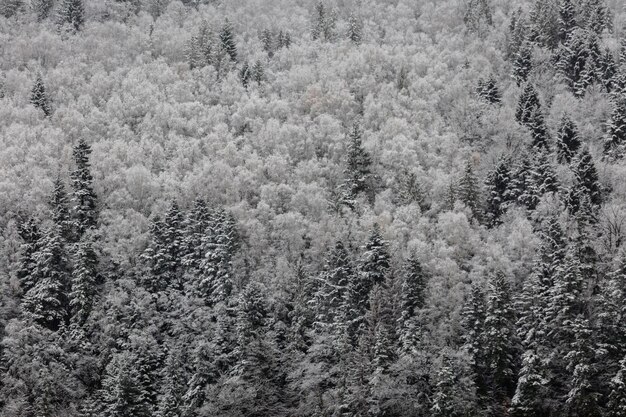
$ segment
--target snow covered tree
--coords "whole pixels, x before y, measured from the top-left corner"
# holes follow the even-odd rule
[[[596,34],[583,29],[575,29],[571,34],[566,43],[562,45],[558,53],[558,68],[560,72],[566,79],[570,88],[577,97],[583,97],[588,86],[600,81],[601,71],[601,53],[598,39]]]
[[[68,25],[73,31],[77,31],[81,30],[84,24],[84,7],[83,0],[62,0],[58,10],[58,22],[59,26],[63,26]]]
[[[35,12],[38,21],[42,21],[46,19],[49,15],[52,8],[54,4],[54,0],[32,0],[31,3],[31,9]]]
[[[434,388],[433,392],[428,416],[437,417],[459,417],[472,415],[476,412],[475,407],[474,388],[472,383],[462,374],[462,370],[454,364],[452,360],[444,354],[441,366],[436,375]]]
[[[582,196],[587,196],[591,204],[597,209],[601,204],[603,200],[602,191],[601,187],[599,183],[598,174],[588,149],[583,149],[573,162],[572,167],[574,174],[574,183],[569,192],[567,204],[571,213],[576,214],[580,208],[580,204]]]
[[[35,83],[31,90],[30,100],[31,104],[42,111],[46,117],[50,117],[52,113],[52,110],[50,106],[50,100],[47,94],[46,90],[41,74],[38,73],[36,78]]]
[[[425,306],[426,300],[427,279],[420,262],[416,257],[411,257],[405,262],[403,276],[401,291],[401,302],[400,323],[404,326],[409,319],[415,316],[418,311]]]
[[[59,175],[54,183],[54,190],[49,202],[52,213],[52,219],[58,230],[61,237],[67,241],[72,241],[73,230],[72,225],[72,221],[70,217],[70,211],[68,199],[64,184]]]
[[[544,195],[547,193],[557,193],[560,189],[559,182],[553,162],[553,155],[547,152],[544,148],[536,152],[535,161],[532,173],[532,180],[537,190],[539,195]]]
[[[510,292],[510,288],[505,276],[502,272],[497,272],[491,280],[484,325],[484,333],[483,350],[487,373],[487,380],[492,394],[491,398],[497,401],[510,396],[515,388],[515,377],[517,369],[517,347],[515,331],[515,316]]]
[[[541,107],[538,95],[534,87],[531,83],[527,83],[519,99],[515,115],[517,121],[521,124],[530,128],[531,128],[535,120],[534,118],[536,113],[541,111]]]
[[[491,26],[493,25],[492,11],[488,0],[468,0],[463,19],[466,26],[470,31],[479,31],[482,25]]]
[[[561,0],[559,3],[559,39],[561,43],[565,43],[570,36],[573,30],[577,27],[576,16],[576,11],[572,0]]]
[[[464,173],[459,182],[457,189],[457,197],[462,202],[470,209],[475,219],[480,220],[482,216],[480,205],[480,192],[477,178],[474,172],[473,164],[471,160],[468,160],[466,164]]]
[[[495,226],[499,224],[501,216],[507,211],[508,206],[511,201],[511,183],[510,160],[508,157],[504,156],[499,158],[494,167],[489,173],[485,181],[487,200],[486,214],[491,225]]]
[[[511,417],[543,416],[548,414],[546,401],[548,380],[543,376],[544,370],[544,365],[538,355],[532,350],[527,350],[522,357],[522,362],[516,389],[509,410]]]
[[[470,355],[475,378],[475,384],[480,394],[486,394],[486,382],[487,370],[483,351],[486,311],[485,295],[478,285],[473,285],[471,289],[471,293],[462,311],[461,325],[463,326],[463,337],[464,347]]]
[[[71,279],[71,290],[69,296],[72,318],[72,323],[79,326],[83,325],[87,319],[92,309],[96,293],[97,273],[97,256],[89,240],[85,239],[77,244],[76,258],[72,272]]]
[[[252,79],[259,85],[263,82],[265,76],[262,62],[258,59],[252,67],[251,70]]]
[[[560,122],[556,139],[556,150],[558,162],[569,164],[580,148],[581,144],[577,127],[568,115],[564,115]]]
[[[348,39],[356,45],[360,44],[362,40],[363,25],[360,19],[353,13],[351,13],[348,18],[348,30],[347,35]]]
[[[553,50],[558,46],[560,29],[560,25],[558,1],[550,0],[551,1],[539,0],[535,0],[531,8],[529,15],[530,28],[529,33],[529,40],[539,45],[547,48]]]
[[[0,3],[0,14],[8,19],[18,14],[24,5],[24,0],[5,0]]]
[[[493,74],[485,80],[481,78],[478,83],[477,92],[478,96],[480,97],[488,103],[493,104],[501,104],[501,94],[497,84],[497,82]]]
[[[40,249],[33,257],[35,261],[31,279],[34,285],[25,293],[22,303],[23,310],[27,317],[55,332],[65,323],[69,313],[68,292],[70,282],[68,257],[62,239],[57,230],[53,229],[46,232],[41,238]]]
[[[619,159],[623,157],[625,153],[626,139],[626,98],[619,97],[618,99],[613,101],[613,107],[607,130],[607,137],[604,143],[604,155],[608,158],[615,159]]]
[[[533,68],[532,63],[532,54],[533,50],[531,42],[525,40],[521,44],[515,53],[513,63],[513,77],[519,87],[528,80],[528,77]]]
[[[335,323],[339,319],[343,319],[343,317],[338,317],[342,312],[346,298],[347,285],[354,273],[351,263],[350,257],[345,247],[341,241],[337,241],[334,247],[329,253],[326,259],[324,269],[319,277],[316,291],[314,297],[315,319],[315,325],[318,327],[324,327]]]
[[[106,417],[147,417],[152,415],[147,399],[147,393],[143,391],[140,372],[137,366],[137,358],[127,351],[123,351],[114,355],[110,362],[106,367],[105,375],[102,381],[101,398],[101,416]]]
[[[607,92],[612,92],[615,77],[617,74],[617,65],[614,58],[613,54],[610,49],[606,48],[601,56],[598,69],[599,73],[599,78],[604,86]]]
[[[359,123],[355,122],[348,136],[347,157],[347,162],[345,172],[346,180],[343,186],[346,194],[344,198],[346,204],[350,207],[354,207],[354,200],[360,193],[364,192],[370,195],[373,191],[371,188],[372,175],[370,170],[371,162],[370,156],[362,146],[362,132]]]
[[[590,0],[582,3],[580,20],[587,29],[598,35],[602,35],[605,30],[612,30],[611,17],[611,13],[606,5],[604,0]]]
[[[320,0],[315,6],[312,27],[312,36],[313,40],[322,40],[328,42],[335,40],[336,19],[337,21],[335,10],[330,9]]]
[[[219,32],[219,36],[221,47],[228,55],[233,62],[237,62],[238,53],[234,37],[234,30],[231,22],[227,19]]]
[[[616,375],[611,380],[611,390],[608,399],[607,412],[609,417],[618,417],[624,415],[626,412],[626,356],[620,363],[620,367]]]
[[[41,242],[42,235],[37,224],[34,219],[30,218],[18,224],[18,232],[23,242],[20,247],[19,254],[19,265],[16,274],[23,294],[27,293],[36,283],[34,273],[37,262],[38,252],[40,250],[42,241]]]
[[[88,230],[96,227],[98,215],[97,206],[97,197],[93,189],[93,180],[89,158],[92,151],[90,146],[84,139],[80,139],[73,149],[73,156],[75,167],[70,174],[73,189],[72,200],[74,204],[73,213],[75,225],[75,234],[78,239]]]

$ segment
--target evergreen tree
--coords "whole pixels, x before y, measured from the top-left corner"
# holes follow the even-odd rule
[[[91,174],[91,169],[89,161],[89,156],[91,153],[91,148],[84,139],[80,139],[76,146],[73,149],[73,156],[75,168],[70,174],[72,181],[73,191],[72,200],[74,204],[75,234],[78,239],[88,230],[97,227],[97,197],[93,189],[93,178]]]
[[[489,173],[485,182],[487,198],[487,205],[486,214],[492,226],[499,225],[501,217],[506,211],[511,200],[511,182],[510,161],[508,157],[501,157],[496,163],[495,167]]]
[[[58,230],[61,237],[67,241],[72,241],[72,221],[70,217],[70,212],[68,199],[64,184],[59,175],[55,181],[53,193],[49,203],[52,213],[52,219]]]
[[[558,162],[569,164],[574,156],[577,154],[581,144],[577,127],[568,115],[564,115],[561,120],[556,139],[556,150]]]
[[[341,241],[337,241],[334,247],[330,252],[326,260],[323,272],[320,274],[319,281],[314,297],[315,319],[315,326],[322,327],[336,323],[338,319],[343,319],[340,315],[345,302],[347,286],[351,279],[354,273],[348,252]]]
[[[247,89],[252,75],[251,69],[247,61],[245,61],[242,66],[239,72],[239,77],[241,81],[244,88]]]
[[[572,0],[561,0],[559,3],[559,39],[561,43],[565,43],[570,36],[573,30],[577,27],[576,18],[576,11]]]
[[[44,115],[47,117],[51,117],[52,111],[50,105],[50,101],[47,94],[41,74],[38,74],[36,78],[35,84],[31,90],[30,101],[33,105],[43,111]]]
[[[477,176],[474,173],[473,164],[471,160],[467,160],[464,173],[457,187],[457,195],[460,201],[464,203],[471,211],[475,219],[480,220],[481,216],[480,203],[480,195]]]
[[[531,83],[527,83],[519,99],[515,116],[517,121],[521,124],[530,128],[532,127],[535,120],[535,114],[542,109],[541,107],[537,93],[535,89]]]
[[[476,386],[480,394],[486,394],[486,382],[485,378],[488,372],[486,366],[483,348],[484,338],[486,311],[485,295],[478,285],[473,285],[470,296],[463,308],[461,322],[464,330],[463,339],[465,348],[470,355],[473,368]]]
[[[608,125],[607,134],[604,144],[604,155],[609,158],[616,159],[620,159],[625,155],[626,137],[626,98],[621,98],[621,97],[613,101],[613,108]]]
[[[402,205],[408,205],[413,203],[417,203],[422,211],[425,211],[429,209],[429,205],[425,202],[425,194],[415,173],[411,172],[401,172],[396,179],[396,184],[394,188],[395,199],[397,204]]]
[[[610,49],[606,48],[600,59],[598,70],[599,70],[599,77],[607,92],[611,92],[613,88],[614,79],[617,73],[617,65],[614,58],[613,54]]]
[[[581,20],[586,28],[598,35],[601,35],[605,30],[609,30],[612,28],[611,21],[611,15],[610,11],[603,1],[605,0],[588,0],[581,4]]]
[[[257,60],[251,70],[252,79],[259,85],[263,82],[264,78],[264,71],[262,62],[259,60]]]
[[[267,53],[270,58],[273,56],[275,48],[274,45],[274,34],[269,29],[265,29],[261,32],[260,36],[260,40],[262,44],[263,48],[263,50]]]
[[[516,352],[517,348],[514,328],[515,320],[509,285],[503,273],[497,271],[490,283],[490,292],[488,297],[484,327],[484,356],[487,369],[487,376],[489,385],[492,391],[492,398],[497,401],[506,398],[513,393],[515,387],[516,363]]]
[[[539,195],[544,195],[547,193],[555,193],[559,192],[560,188],[555,168],[554,169],[552,155],[550,154],[544,149],[536,153],[535,162],[532,173],[532,181],[537,190]]]
[[[286,31],[280,30],[278,34],[277,41],[279,49],[280,48],[289,48],[291,45],[291,37],[290,33]]]
[[[585,148],[572,163],[572,169],[574,172],[574,183],[569,192],[568,201],[568,208],[572,214],[577,213],[580,207],[582,197],[586,196],[591,204],[596,210],[602,204],[602,194],[601,187],[599,183],[598,174],[589,151]]]
[[[371,161],[369,154],[362,148],[362,132],[359,124],[355,122],[348,136],[347,165],[344,173],[347,178],[343,185],[346,193],[345,202],[349,207],[354,207],[354,200],[358,194],[365,192],[370,194],[374,191],[371,188],[371,179],[372,175],[370,171]]]
[[[320,0],[315,7],[313,20],[312,35],[313,40],[323,40],[327,42],[333,41],[335,38],[336,18],[336,14],[334,10],[329,10],[324,3]]]
[[[127,351],[123,351],[114,355],[106,368],[105,375],[102,381],[101,398],[101,416],[106,417],[147,417],[151,416],[150,410],[146,402],[146,393],[142,391],[141,376],[136,364],[137,358]]]
[[[464,22],[469,31],[478,31],[481,27],[482,24],[489,26],[493,26],[492,11],[488,1],[489,0],[469,0],[466,6],[466,9],[464,17]]]
[[[361,44],[362,38],[362,22],[354,15],[356,14],[350,13],[348,20],[348,31],[347,36],[350,41],[357,45]]]
[[[403,326],[406,326],[407,321],[416,315],[417,312],[425,306],[426,301],[427,279],[420,262],[416,257],[411,257],[406,262],[404,268],[403,280],[401,290],[401,304],[400,321]]]
[[[78,243],[74,268],[72,272],[71,291],[69,295],[70,299],[69,304],[71,308],[72,316],[72,323],[79,326],[83,325],[87,319],[92,309],[96,293],[97,271],[97,257],[90,240],[85,240]]]
[[[20,12],[24,5],[24,0],[4,0],[0,5],[0,14],[8,19],[16,15]]]
[[[541,192],[536,181],[538,177],[536,173],[534,164],[531,161],[529,156],[525,152],[519,159],[516,167],[512,175],[511,182],[511,198],[521,205],[526,207],[529,210],[534,210],[538,204]]]
[[[174,348],[169,353],[165,367],[163,371],[163,383],[161,388],[157,410],[155,414],[158,417],[181,417],[182,398],[186,382],[184,371],[185,371],[185,366],[183,354],[178,348]]]
[[[45,20],[49,15],[52,8],[54,4],[54,0],[31,0],[31,7],[35,13],[39,22]]]
[[[68,25],[73,31],[80,31],[84,24],[84,9],[83,0],[62,0],[59,7],[58,18],[58,24],[61,26]]]
[[[488,103],[493,104],[501,104],[501,94],[497,85],[496,78],[492,75],[485,80],[481,79],[479,80],[478,85],[477,92],[479,96]]]
[[[558,67],[559,71],[565,78],[570,88],[577,97],[582,97],[589,86],[599,81],[602,73],[601,68],[601,53],[598,39],[596,34],[583,29],[576,29],[571,34],[566,43],[562,45],[558,53]]]
[[[609,417],[618,417],[624,415],[626,412],[626,356],[620,363],[620,367],[616,375],[611,380],[611,390],[608,399],[607,411]]]
[[[46,232],[41,238],[40,249],[33,257],[35,261],[31,279],[34,285],[25,293],[22,303],[23,310],[28,317],[51,330],[55,331],[66,322],[69,310],[67,295],[69,284],[69,272],[68,259],[62,239],[56,230],[52,229]]]
[[[238,55],[232,25],[229,20],[226,20],[219,33],[219,37],[221,44],[222,49],[225,51],[233,62],[237,62],[237,57]]]
[[[535,0],[529,14],[530,27],[529,36],[529,40],[539,45],[547,48],[553,50],[558,46],[560,30],[560,12],[557,1]]]
[[[19,281],[22,293],[25,294],[36,284],[36,277],[34,273],[37,263],[38,253],[43,242],[41,233],[37,224],[34,219],[31,218],[18,224],[18,232],[24,243],[20,246],[19,261],[19,265],[16,275]]]
[[[543,416],[548,415],[549,411],[546,408],[547,387],[548,381],[543,375],[544,371],[544,365],[538,355],[532,350],[527,350],[522,357],[522,363],[515,393],[511,401],[511,405],[509,410],[511,417]]]
[[[528,77],[533,68],[532,63],[532,44],[528,41],[523,41],[520,46],[517,50],[514,55],[513,66],[513,77],[519,87],[528,80]]]

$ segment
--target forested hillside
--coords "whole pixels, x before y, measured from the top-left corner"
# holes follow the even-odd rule
[[[0,0],[0,417],[394,416],[421,417],[626,417],[626,4],[619,0]]]

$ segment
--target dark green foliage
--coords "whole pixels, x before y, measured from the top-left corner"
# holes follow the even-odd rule
[[[34,85],[31,91],[30,100],[31,104],[43,111],[44,115],[47,117],[51,116],[52,112],[50,105],[50,100],[47,94],[41,74],[38,74]]]
[[[484,351],[485,328],[486,308],[485,295],[479,286],[474,285],[471,289],[471,293],[463,309],[461,323],[463,327],[463,338],[464,346],[470,356],[474,374],[475,382],[479,393],[483,395],[486,394],[486,376],[488,371],[485,360]]]
[[[31,218],[27,220],[20,222],[18,226],[18,231],[23,242],[20,247],[19,260],[19,265],[16,274],[20,284],[21,289],[24,294],[28,292],[36,283],[34,273],[37,261],[37,253],[40,249],[43,242],[41,239],[42,236],[37,222]]]

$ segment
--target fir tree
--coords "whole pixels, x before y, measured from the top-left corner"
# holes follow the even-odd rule
[[[62,239],[56,230],[52,229],[46,232],[41,238],[40,249],[34,256],[35,262],[32,273],[33,286],[26,292],[22,302],[22,307],[27,316],[38,323],[54,331],[58,330],[61,325],[65,324],[68,314],[69,308],[67,296],[69,284],[69,262]]]
[[[397,204],[402,205],[408,205],[413,203],[417,203],[422,211],[425,211],[429,209],[429,205],[425,202],[425,194],[415,173],[411,172],[401,172],[396,179],[396,186],[393,188]]]
[[[544,195],[547,193],[555,193],[559,192],[560,188],[555,168],[554,169],[552,155],[550,154],[544,149],[536,152],[535,162],[532,173],[532,181],[539,195]]]
[[[492,171],[490,171],[485,182],[487,197],[487,205],[486,214],[492,226],[499,225],[501,217],[506,211],[511,200],[511,182],[510,161],[508,157],[500,157]]]
[[[489,26],[493,26],[492,11],[488,1],[489,0],[469,0],[466,6],[465,14],[463,19],[466,26],[470,31],[478,31],[481,27],[482,24]]]
[[[607,134],[604,144],[604,155],[609,158],[614,159],[620,159],[625,155],[626,137],[626,98],[621,98],[621,97],[613,101],[613,108],[608,125]]]
[[[560,42],[565,43],[570,36],[573,30],[577,27],[576,18],[576,12],[572,0],[561,0],[559,3],[559,38]]]
[[[334,247],[330,252],[325,262],[324,269],[318,278],[319,282],[314,296],[315,320],[316,327],[323,327],[335,323],[339,319],[344,319],[340,315],[345,302],[347,286],[351,279],[354,273],[348,252],[341,241],[337,241]]]
[[[106,368],[105,376],[102,381],[101,398],[101,416],[106,417],[147,417],[151,416],[150,408],[146,403],[146,393],[142,390],[141,377],[140,373],[136,365],[137,358],[127,351],[123,351],[114,355]]]
[[[611,92],[613,88],[614,79],[617,73],[617,65],[614,58],[613,54],[610,49],[606,48],[600,59],[598,70],[599,72],[599,77],[607,92]]]
[[[564,115],[561,120],[558,130],[556,141],[556,150],[558,162],[569,164],[574,156],[577,154],[581,144],[577,127],[568,115]]]
[[[43,111],[44,115],[47,117],[51,117],[52,111],[50,105],[50,101],[47,94],[41,74],[38,74],[36,78],[35,84],[31,90],[30,101],[35,107]]]
[[[531,83],[527,83],[519,99],[515,116],[517,121],[521,124],[530,128],[531,128],[535,120],[534,117],[537,112],[541,110],[541,107],[537,93],[535,89]]]
[[[24,5],[24,0],[4,0],[0,5],[0,14],[8,19],[16,15],[20,12]]]
[[[480,79],[478,85],[477,92],[479,96],[488,103],[493,104],[501,104],[501,94],[497,85],[496,78],[492,75],[485,80]]]
[[[356,14],[351,13],[348,19],[348,31],[347,35],[348,39],[356,45],[360,44],[362,40],[362,22],[354,15]]]
[[[474,172],[472,161],[468,159],[463,176],[461,178],[457,187],[457,197],[462,202],[470,209],[475,219],[480,220],[481,216],[480,203],[480,195],[478,183],[478,180]]]
[[[61,237],[67,241],[71,241],[73,232],[72,227],[72,221],[70,217],[70,212],[68,198],[65,188],[65,186],[59,175],[55,181],[53,193],[49,203],[52,213],[52,219],[58,230]]]
[[[70,174],[73,190],[72,200],[74,204],[75,234],[78,239],[88,230],[97,227],[97,197],[93,189],[93,178],[91,174],[91,169],[89,161],[89,157],[91,153],[91,148],[84,139],[80,139],[76,146],[73,149],[73,156],[75,168]]]
[[[598,174],[589,151],[585,148],[572,163],[572,169],[574,172],[574,183],[569,193],[568,200],[568,208],[572,214],[577,213],[580,207],[581,198],[586,195],[592,205],[597,209],[601,204],[603,199],[602,194],[601,187],[599,183]]]
[[[34,219],[31,218],[18,224],[18,232],[24,243],[20,246],[19,261],[19,265],[16,275],[19,281],[22,292],[24,295],[36,284],[36,277],[34,273],[37,264],[38,252],[41,248],[42,240],[42,235],[37,224]]]
[[[239,77],[241,81],[244,88],[247,89],[249,85],[250,80],[252,77],[252,72],[250,67],[247,61],[245,61],[242,66],[239,72]]]
[[[558,46],[560,30],[560,24],[558,3],[554,1],[535,0],[529,14],[530,27],[529,36],[529,40],[539,45],[547,48],[553,50]]]
[[[515,53],[513,63],[513,77],[519,87],[528,80],[528,77],[532,69],[532,44],[527,41],[523,41],[520,46]]]
[[[582,29],[575,29],[565,44],[561,46],[558,55],[558,68],[560,72],[566,79],[570,88],[577,97],[582,97],[589,86],[600,80],[601,70],[601,55],[599,41],[596,34]]]
[[[511,417],[543,416],[548,414],[545,402],[547,395],[547,388],[548,380],[543,376],[544,366],[539,356],[532,350],[527,350],[522,357],[522,362],[516,389],[509,410]]]
[[[221,44],[222,49],[225,51],[233,62],[237,62],[237,50],[234,37],[233,29],[232,25],[229,20],[226,20],[219,33],[219,37]]]
[[[486,366],[483,348],[484,338],[486,311],[485,295],[478,285],[473,285],[470,296],[463,308],[461,322],[464,330],[463,339],[465,348],[470,355],[473,368],[476,386],[481,394],[485,394],[486,384],[485,378],[488,371]]]
[[[263,48],[263,50],[267,53],[270,58],[273,56],[275,48],[274,45],[274,34],[269,29],[265,29],[261,32],[260,36],[260,40],[262,44]]]
[[[259,85],[263,82],[265,76],[262,62],[259,60],[257,60],[251,70],[252,79]]]
[[[61,26],[68,25],[73,31],[80,31],[84,24],[84,9],[83,0],[62,0],[59,7],[58,18],[58,24]]]
[[[90,240],[85,240],[78,243],[75,262],[71,278],[71,291],[69,295],[69,304],[71,308],[72,316],[72,323],[79,326],[83,325],[87,319],[92,309],[96,293],[97,271],[97,257]]]
[[[361,140],[362,138],[362,132],[358,123],[355,122],[348,136],[349,141],[347,152],[347,166],[343,173],[347,176],[344,186],[346,194],[345,199],[345,203],[351,207],[355,206],[353,201],[361,192],[366,192],[370,195],[373,190],[371,188],[371,177],[372,175],[370,171],[371,161],[369,154],[363,149]]]
[[[329,42],[335,40],[336,16],[335,10],[329,10],[323,2],[319,1],[315,7],[313,20],[312,35],[313,40],[323,40]]]
[[[278,47],[281,48],[289,48],[291,45],[291,37],[290,33],[286,31],[280,30],[278,34],[277,39]]]
[[[49,15],[52,8],[54,4],[54,0],[32,0],[31,3],[31,7],[35,13],[39,22],[45,20]]]
[[[523,155],[519,158],[511,179],[511,198],[521,205],[526,207],[529,210],[534,210],[539,202],[540,194],[540,190],[536,180],[539,176],[535,174],[535,167],[527,153]]]
[[[403,280],[401,290],[401,303],[400,322],[404,327],[408,320],[415,316],[417,312],[425,306],[427,293],[426,295],[427,278],[417,257],[411,257],[406,262],[404,268]]]
[[[608,399],[608,403],[607,408],[609,417],[618,417],[624,415],[626,412],[626,356],[620,363],[620,367],[616,375],[612,378],[610,383],[611,389]]]

